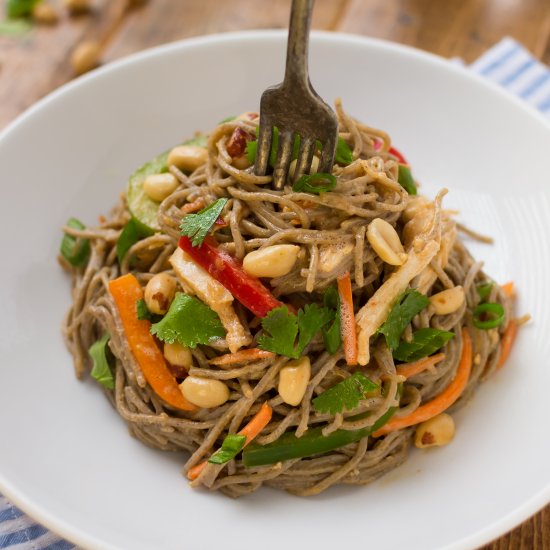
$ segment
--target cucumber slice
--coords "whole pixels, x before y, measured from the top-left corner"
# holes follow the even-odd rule
[[[143,234],[159,231],[160,227],[157,220],[157,215],[159,203],[149,198],[145,193],[143,189],[143,185],[146,178],[150,175],[168,172],[168,167],[167,160],[171,149],[159,155],[136,170],[131,176],[128,184],[127,193],[128,208],[137,225]],[[198,135],[193,138],[188,140],[183,143],[185,145],[193,145],[202,147],[206,147],[208,135]]]
[[[144,226],[144,231],[159,231],[160,227],[157,220],[157,215],[159,203],[149,198],[144,192],[143,185],[146,178],[150,175],[166,172],[168,169],[167,161],[170,150],[156,157],[136,170],[130,178],[127,191],[128,207],[132,216],[136,222]]]

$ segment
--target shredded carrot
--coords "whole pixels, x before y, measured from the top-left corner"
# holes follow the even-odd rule
[[[445,353],[439,353],[432,356],[423,358],[413,362],[404,364],[397,366],[396,370],[397,374],[406,377],[404,378],[409,378],[426,370],[431,368],[441,361],[445,358]]]
[[[270,421],[272,417],[272,407],[266,402],[264,402],[261,408],[245,427],[239,431],[239,435],[245,435],[246,437],[245,446],[249,444],[265,427]]]
[[[432,400],[425,404],[419,407],[409,415],[392,419],[380,429],[374,433],[375,438],[393,431],[415,425],[434,417],[448,409],[460,396],[467,384],[470,375],[472,363],[472,346],[471,337],[465,327],[462,331],[463,346],[461,357],[455,377],[449,385],[437,396]]]
[[[137,316],[136,304],[138,300],[143,299],[143,291],[139,282],[132,274],[127,274],[109,282],[109,289],[118,310],[129,346],[145,378],[156,394],[172,407],[183,410],[195,410],[197,407],[186,400],[180,390],[175,377],[171,374],[163,355],[150,332],[151,323],[147,320],[140,320]]]
[[[516,337],[518,328],[518,323],[513,319],[509,321],[501,340],[501,354],[496,368],[498,369],[502,368],[508,357],[510,353],[511,349]]]
[[[203,461],[190,469],[187,473],[187,478],[191,481],[192,481],[198,478],[200,474],[207,464],[207,461]]]
[[[267,358],[276,357],[273,352],[268,351],[257,348],[251,348],[238,351],[234,353],[229,353],[209,360],[210,364],[218,366],[225,366],[242,363],[247,363],[256,360]]]
[[[349,271],[337,278],[337,283],[340,302],[340,311],[341,329],[345,358],[348,365],[356,365],[358,356],[357,338],[355,318],[353,303],[351,280]]]
[[[515,282],[511,281],[500,286],[504,294],[509,298],[514,298],[515,296],[515,288],[514,283]]]
[[[192,213],[200,210],[204,208],[205,204],[205,198],[201,197],[192,202],[188,203],[187,203],[181,207],[182,212],[188,214],[188,213]]]
[[[265,401],[255,416],[238,432],[238,435],[243,435],[247,437],[244,444],[245,448],[265,427],[271,420],[273,411],[270,405]],[[190,481],[196,480],[208,462],[204,461],[193,467],[188,471],[187,476]]]

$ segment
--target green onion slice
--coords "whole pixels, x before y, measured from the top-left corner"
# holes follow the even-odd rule
[[[488,283],[484,283],[477,286],[476,289],[481,300],[485,300],[489,295],[493,287],[493,282],[486,282]]]
[[[315,194],[319,194],[333,190],[335,187],[337,182],[335,177],[331,174],[325,173],[316,173],[318,174],[306,175],[302,175],[296,182],[293,187],[293,191],[298,192],[305,192]]]
[[[487,330],[495,328],[499,326],[504,322],[505,314],[504,307],[498,303],[487,302],[477,305],[473,312],[473,323],[476,328],[484,330]]]
[[[90,241],[87,239],[80,239],[66,233],[63,237],[60,248],[61,255],[74,267],[82,267],[87,263],[91,250]],[[67,227],[79,230],[83,230],[87,227],[76,218],[71,218],[66,222]]]

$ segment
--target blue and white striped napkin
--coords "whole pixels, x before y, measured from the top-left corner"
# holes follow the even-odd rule
[[[550,120],[550,69],[535,59],[529,51],[516,41],[507,36],[485,53],[470,66],[471,70],[500,85],[546,115]],[[73,550],[75,546],[59,537],[33,521],[0,495],[0,549],[8,548],[12,550]]]
[[[538,60],[523,46],[511,38],[506,37],[486,52],[468,67],[484,77],[498,84],[550,118],[550,69]]]

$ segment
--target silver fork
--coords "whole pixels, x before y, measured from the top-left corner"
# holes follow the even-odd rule
[[[293,180],[310,171],[317,140],[321,142],[322,150],[318,172],[329,173],[332,169],[337,141],[338,123],[334,111],[320,98],[311,85],[308,74],[308,46],[313,0],[293,0],[289,28],[285,77],[281,84],[267,88],[261,96],[260,109],[260,120],[257,153],[254,170],[257,175],[265,175],[267,171],[273,137],[273,127],[277,127],[279,131],[278,151],[273,174],[273,185],[275,189],[283,189],[291,161],[295,136],[300,136],[300,146]]]

